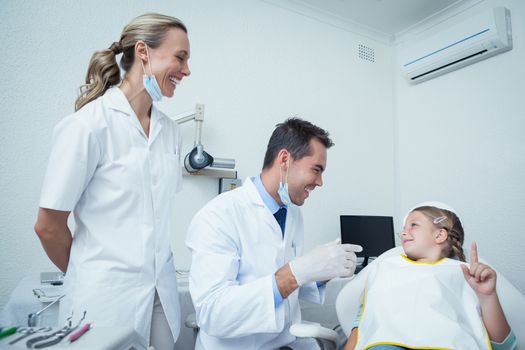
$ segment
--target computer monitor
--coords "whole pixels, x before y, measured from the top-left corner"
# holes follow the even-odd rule
[[[376,257],[395,246],[393,222],[393,218],[389,216],[376,216],[354,215],[340,215],[341,235],[341,239],[342,243],[348,243],[361,245],[364,251],[356,253],[357,256],[365,258],[363,266],[366,266],[369,257]]]

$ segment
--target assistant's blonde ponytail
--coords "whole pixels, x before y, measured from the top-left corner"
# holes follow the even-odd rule
[[[116,61],[116,55],[114,51],[110,49],[98,51],[93,54],[91,58],[86,76],[85,84],[80,87],[80,94],[75,103],[75,111],[77,111],[85,105],[100,96],[103,95],[108,88],[119,83],[121,79],[119,66]]]

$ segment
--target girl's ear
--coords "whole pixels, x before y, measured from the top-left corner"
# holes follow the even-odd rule
[[[439,229],[435,237],[436,243],[440,244],[441,243],[446,242],[448,238],[448,232],[446,229],[442,228],[440,229]]]

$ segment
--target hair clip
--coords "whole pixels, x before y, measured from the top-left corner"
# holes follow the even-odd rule
[[[448,218],[445,216],[440,216],[442,217],[438,217],[433,220],[433,224],[438,224],[446,220]]]

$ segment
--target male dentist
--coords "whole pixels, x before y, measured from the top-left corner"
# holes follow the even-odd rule
[[[300,208],[312,190],[323,184],[322,175],[326,167],[327,151],[333,144],[327,131],[296,117],[277,125],[269,141],[261,174],[247,179],[242,187],[220,195],[203,207],[194,217],[190,225],[186,243],[192,254],[189,288],[196,311],[196,319],[200,329],[195,348],[212,350],[229,349],[275,349],[285,346],[294,347],[295,337],[289,333],[290,324],[301,322],[299,298],[319,303],[324,301],[324,282],[336,277],[347,277],[354,273],[356,260],[355,251],[360,251],[362,247],[334,242],[319,246],[303,255],[303,221]]]

